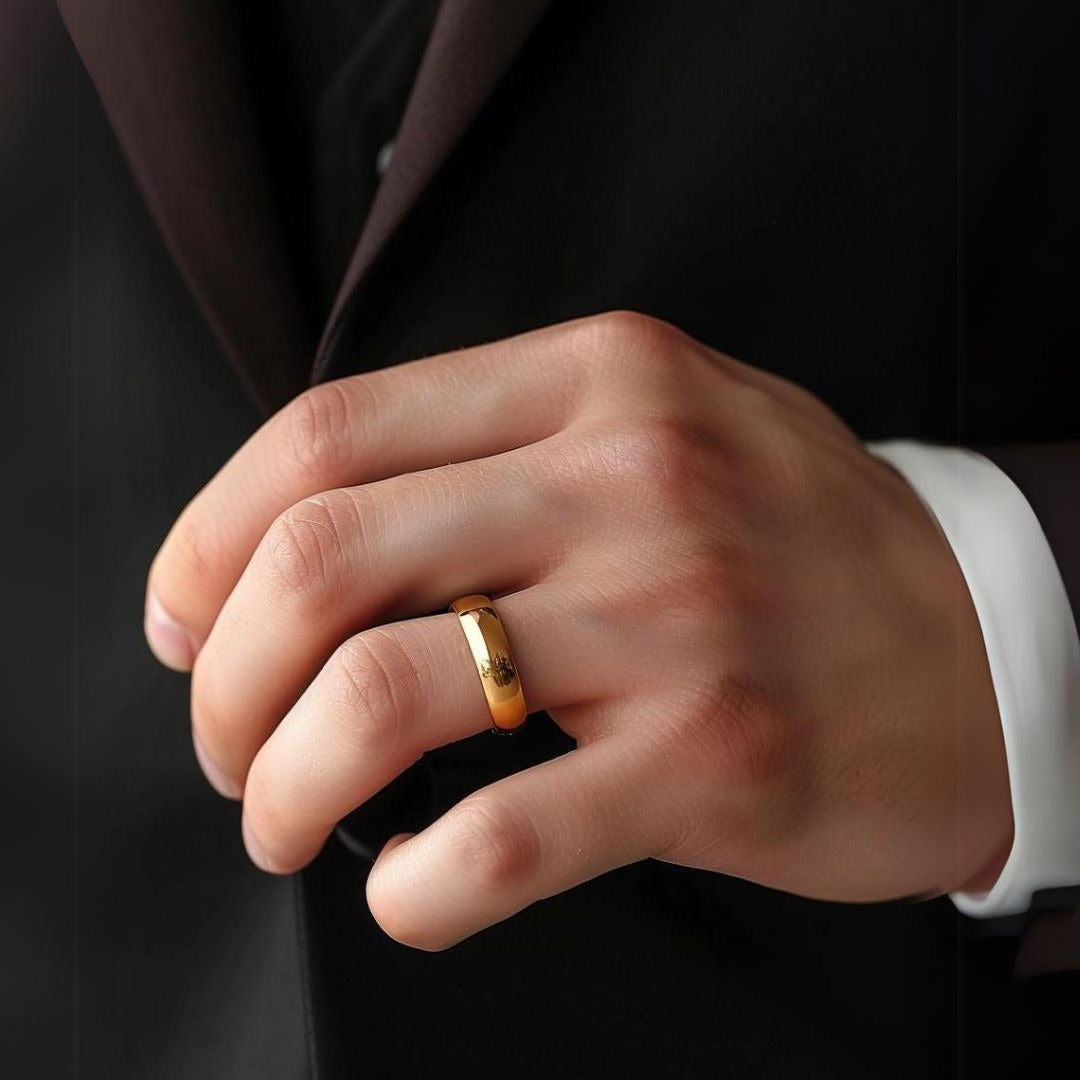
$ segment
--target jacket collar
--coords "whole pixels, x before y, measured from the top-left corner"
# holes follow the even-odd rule
[[[549,5],[551,0],[443,0],[398,133],[390,166],[380,186],[338,292],[322,338],[314,374],[325,368],[335,331],[368,270],[466,130]]]
[[[311,379],[312,353],[257,133],[254,110],[238,55],[238,30],[228,5],[206,0],[56,0],[162,236],[221,345],[260,404],[269,412],[296,394]],[[363,285],[364,276],[479,111],[551,0],[443,0],[396,140],[393,158],[362,230],[321,337],[314,373],[324,364],[349,301]]]
[[[207,0],[58,0],[58,5],[161,234],[219,342],[250,391],[268,412],[304,386],[303,359],[311,351],[258,140],[253,107],[236,64],[237,28],[229,17],[233,7]]]

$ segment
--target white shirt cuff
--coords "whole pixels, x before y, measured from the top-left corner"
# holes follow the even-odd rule
[[[1013,805],[1014,835],[1012,850],[996,883],[984,894],[953,892],[950,897],[961,912],[981,918],[1026,912],[1036,889],[1080,885],[1080,641],[1062,578],[1040,524],[1020,489],[989,460],[971,451],[898,440],[867,445],[868,450],[897,468],[936,517],[962,570],[981,626],[1003,730]]]

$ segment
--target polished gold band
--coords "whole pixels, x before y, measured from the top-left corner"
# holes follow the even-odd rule
[[[469,595],[454,601],[449,609],[458,615],[482,684],[495,730],[502,733],[511,732],[522,725],[527,713],[521,684],[503,625],[489,597],[482,595]]]

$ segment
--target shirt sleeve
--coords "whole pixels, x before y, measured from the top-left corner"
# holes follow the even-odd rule
[[[1037,517],[1020,489],[992,461],[972,451],[900,440],[868,444],[867,449],[903,474],[937,520],[963,572],[981,627],[1002,724],[1013,805],[1014,835],[1012,850],[998,879],[987,893],[950,893],[959,911],[978,918],[1026,912],[1037,889],[1080,885],[1080,640],[1062,577]]]

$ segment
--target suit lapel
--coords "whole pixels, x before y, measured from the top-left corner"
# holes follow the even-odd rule
[[[206,0],[56,0],[163,237],[214,332],[250,390],[267,411],[278,407],[306,385],[312,351],[273,199],[229,5]],[[362,229],[323,332],[312,378],[324,370],[347,305],[378,255],[471,122],[552,0],[443,0],[396,140],[393,158]]]
[[[312,378],[317,380],[328,365],[335,337],[349,302],[378,255],[481,108],[552,0],[443,0],[397,136],[391,164],[379,188],[340,287],[324,331]]]
[[[267,411],[275,409],[304,387],[312,350],[279,228],[243,69],[237,62],[236,29],[228,17],[233,7],[208,0],[58,0],[58,5],[159,228],[200,308],[249,390]]]

